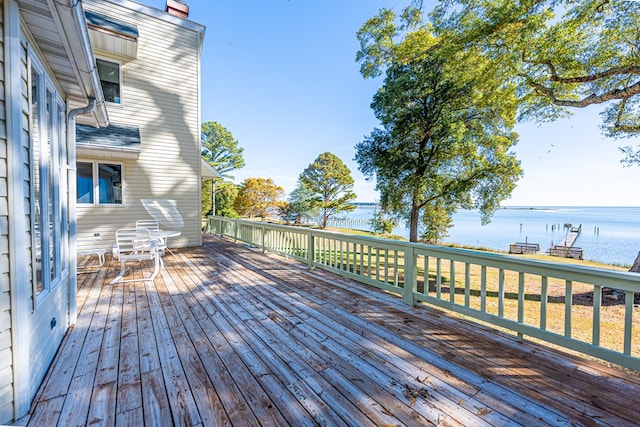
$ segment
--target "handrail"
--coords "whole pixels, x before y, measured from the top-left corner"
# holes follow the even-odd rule
[[[640,293],[640,274],[530,259],[509,255],[332,232],[321,230],[222,217],[209,217],[209,229],[213,233],[307,263],[308,267],[328,270],[347,278],[398,294],[409,306],[422,302],[440,307],[516,333],[519,341],[528,336],[635,370],[640,371],[640,315],[636,313],[634,322],[634,293]],[[624,317],[622,324],[609,322],[609,316],[616,311]]]

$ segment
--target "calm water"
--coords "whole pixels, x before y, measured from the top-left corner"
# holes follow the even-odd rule
[[[582,225],[582,232],[574,246],[583,248],[584,259],[613,264],[631,265],[640,250],[640,207],[537,207],[535,208],[504,208],[497,211],[489,224],[482,226],[479,213],[474,210],[457,212],[454,216],[454,226],[449,229],[449,236],[443,242],[508,251],[510,243],[519,242],[538,243],[542,251],[547,251],[552,243],[559,244],[565,236],[564,224]],[[346,216],[349,218],[372,218],[374,208],[360,207]],[[393,233],[408,237],[408,228],[401,224]]]

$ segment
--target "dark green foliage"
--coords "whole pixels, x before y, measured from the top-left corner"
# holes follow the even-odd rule
[[[410,228],[410,241],[417,241],[419,224],[426,224],[423,235],[430,241],[441,239],[450,224],[450,217],[457,208],[479,208],[483,221],[487,221],[502,200],[510,195],[521,172],[519,164],[510,150],[517,141],[517,136],[513,131],[517,106],[514,86],[503,82],[497,77],[495,68],[476,50],[457,51],[422,28],[408,43],[394,46],[395,56],[390,56],[386,68],[386,78],[383,86],[374,97],[372,108],[382,125],[357,145],[355,159],[364,175],[376,179],[377,188],[380,192],[382,206],[406,220]],[[410,60],[409,52],[417,47],[421,49],[430,45],[429,51]]]
[[[329,152],[326,152],[319,155],[314,162],[307,167],[300,176],[299,180],[313,198],[313,206],[321,210],[322,228],[326,228],[327,222],[329,218],[337,213],[345,211],[351,211],[356,208],[351,204],[356,198],[356,194],[353,192],[354,182],[349,169],[337,156]]]

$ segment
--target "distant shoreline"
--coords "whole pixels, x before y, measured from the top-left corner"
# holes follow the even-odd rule
[[[632,265],[640,247],[640,207],[620,207],[604,206],[600,207],[556,206],[523,206],[511,205],[499,207],[491,217],[489,223],[482,224],[478,209],[464,210],[460,209],[453,215],[453,225],[447,231],[447,237],[442,238],[442,243],[479,248],[507,251],[512,242],[538,243],[543,251],[566,238],[565,224],[582,225],[582,232],[574,247],[582,249],[584,258],[612,265]],[[363,206],[345,215],[343,227],[369,230],[371,225],[362,221],[371,219],[376,208]],[[408,238],[408,227],[401,221],[394,227],[393,234]]]
[[[545,205],[531,206],[527,205],[523,206],[515,205],[510,205],[508,206],[501,206],[500,209],[515,209],[538,210],[549,210],[554,209],[573,208],[577,209],[602,208],[620,209],[631,208],[640,208],[640,206],[616,206],[584,205],[586,206],[578,205]]]
[[[583,208],[606,208],[615,209],[636,208],[634,209],[640,208],[640,206],[601,206],[587,205],[583,206],[579,205],[556,205],[520,206],[515,205],[511,206],[500,206],[499,209],[506,210],[550,210],[568,208],[582,209]],[[353,205],[357,207],[380,207],[379,203],[375,202],[354,202]]]

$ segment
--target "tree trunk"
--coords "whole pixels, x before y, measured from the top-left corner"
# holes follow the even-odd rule
[[[640,273],[640,252],[639,252],[633,264],[633,265],[629,271],[631,272],[635,272]]]
[[[419,211],[419,207],[413,202],[410,215],[410,242],[418,242],[418,229]]]
[[[325,209],[323,209],[322,222],[322,229],[326,229],[329,217],[328,211]]]

